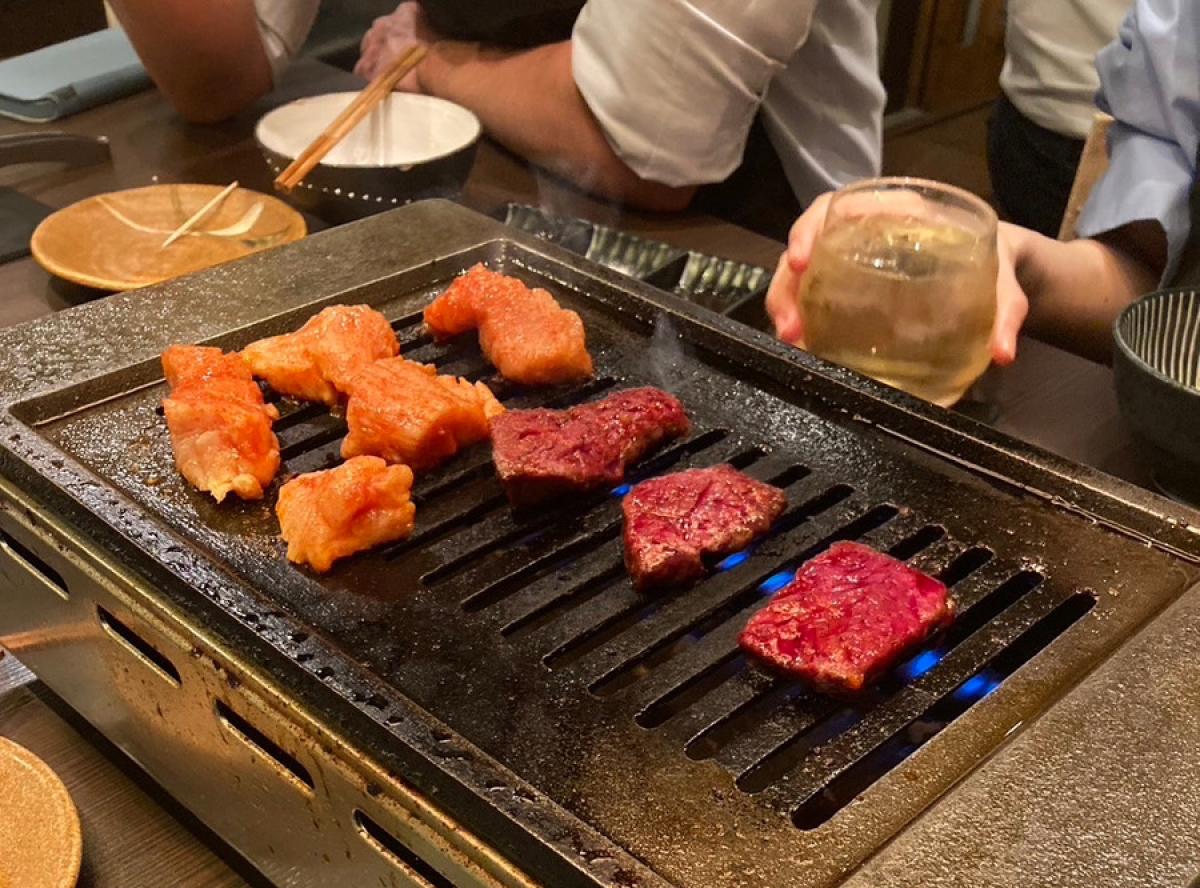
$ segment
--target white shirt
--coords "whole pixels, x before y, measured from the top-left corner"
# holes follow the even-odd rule
[[[254,0],[259,32],[272,70],[273,82],[277,83],[290,60],[299,52],[311,28],[319,6],[319,0]]]
[[[1200,154],[1200,4],[1193,0],[1138,0],[1120,27],[1117,39],[1100,53],[1096,62],[1102,85],[1099,105],[1116,119],[1109,134],[1110,165],[1093,190],[1079,220],[1079,236],[1093,237],[1142,219],[1160,222],[1167,237],[1168,259],[1162,281],[1173,279],[1193,227],[1189,197],[1198,180],[1197,159]]]
[[[876,0],[615,0],[589,0],[576,22],[572,38],[575,82],[618,156],[641,177],[673,186],[696,185],[722,181],[739,166],[749,130],[761,105],[767,130],[797,198],[805,205],[822,192],[879,172],[884,90],[878,74]]]
[[[1101,83],[1095,65],[1096,54],[1115,37],[1132,0],[1007,0],[1006,57],[1000,80],[1003,91],[1015,107],[1025,116],[1042,127],[1066,136],[1082,138],[1088,134],[1096,109],[1094,100]]]

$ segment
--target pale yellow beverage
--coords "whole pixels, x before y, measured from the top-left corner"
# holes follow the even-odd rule
[[[861,198],[838,212],[837,197],[815,246],[798,295],[804,327],[804,347],[822,357],[945,407],[955,403],[990,364],[989,343],[995,317],[997,263],[994,214],[977,225],[975,220],[912,191],[912,182],[906,182],[900,204]]]

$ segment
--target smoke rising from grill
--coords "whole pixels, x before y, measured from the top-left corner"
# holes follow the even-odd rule
[[[670,319],[664,314],[658,314],[650,341],[650,353],[651,373],[657,386],[667,391],[672,391],[672,387],[679,382],[685,373],[686,353],[682,343],[682,337]]]

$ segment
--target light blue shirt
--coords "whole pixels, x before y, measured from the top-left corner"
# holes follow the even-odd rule
[[[881,126],[885,95],[877,67],[877,0],[592,0],[588,0],[573,29],[572,57],[575,82],[617,155],[642,177],[670,185],[697,185],[722,181],[739,165],[755,115],[762,109],[765,127],[797,198],[805,205],[822,192],[880,172]]]
[[[1093,191],[1081,215],[1078,230],[1080,236],[1095,236],[1138,220],[1157,220],[1167,235],[1168,259],[1164,280],[1173,276],[1190,230],[1189,196],[1197,175],[1197,155],[1200,148],[1200,0],[1138,0],[1122,25],[1117,40],[1099,53],[1096,62],[1102,84],[1097,104],[1116,119],[1109,136],[1110,166]]]

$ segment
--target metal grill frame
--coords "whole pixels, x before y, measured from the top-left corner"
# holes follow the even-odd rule
[[[1126,539],[1153,540],[1155,555],[1174,560],[1173,581],[1137,602],[1126,596],[1107,610],[1105,623],[1070,631],[1075,644],[1049,650],[1010,680],[992,702],[961,717],[973,741],[936,744],[943,768],[904,769],[910,785],[900,793],[891,774],[876,801],[820,832],[809,847],[829,853],[811,869],[812,884],[831,884],[893,833],[1000,739],[1015,717],[1033,717],[1133,630],[1187,586],[1200,551],[1189,510],[1019,445],[959,417],[926,406],[622,278],[458,208],[435,201],[323,234],[283,253],[264,256],[146,292],[124,296],[0,336],[10,359],[1,366],[5,411],[0,473],[15,484],[4,498],[8,512],[60,527],[63,539],[45,553],[46,540],[29,536],[26,543],[46,561],[67,551],[88,550],[99,564],[124,563],[127,587],[178,616],[181,625],[220,641],[213,647],[239,659],[238,672],[280,692],[285,709],[311,713],[345,748],[416,791],[546,885],[663,884],[650,870],[504,767],[352,665],[345,663],[333,680],[320,681],[279,651],[278,635],[305,630],[280,618],[270,633],[239,618],[234,585],[220,571],[169,550],[179,544],[155,522],[133,521],[143,511],[50,446],[21,419],[32,419],[30,401],[46,392],[58,410],[88,403],[100,393],[95,378],[142,360],[141,379],[168,341],[251,338],[290,328],[325,302],[373,300],[388,288],[403,290],[460,267],[463,252],[510,243],[575,283],[601,288],[641,325],[661,312],[676,319],[688,344],[715,353],[763,388],[794,398],[801,387],[819,410],[834,412],[865,432],[893,437],[910,459],[961,466],[965,477],[985,478],[1008,495],[1017,493],[1047,510],[1101,523]],[[24,658],[92,719],[103,721],[51,679],[70,642]],[[403,724],[385,725],[364,703],[381,694],[406,713]],[[5,637],[30,630],[27,605],[0,613]],[[221,320],[202,307],[249,286],[252,291]],[[276,863],[234,841],[269,873],[285,871]],[[152,766],[150,771],[172,790],[171,776]],[[140,741],[128,736],[114,739],[127,749]],[[898,799],[905,803],[885,817],[880,812]],[[443,754],[448,741],[457,752],[451,760]],[[49,628],[62,618],[39,617]],[[225,601],[213,608],[205,593]]]

